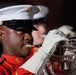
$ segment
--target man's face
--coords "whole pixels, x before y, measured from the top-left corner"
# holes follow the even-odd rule
[[[5,27],[5,39],[3,41],[3,46],[4,44],[3,48],[4,46],[4,51],[2,52],[6,53],[4,52],[9,53],[9,55],[21,56],[21,57],[29,55],[31,51],[31,48],[26,47],[26,44],[32,44],[32,42],[33,40],[31,35],[32,29],[31,32],[24,32],[21,30],[17,30],[19,31],[11,29],[5,26],[4,29]]]

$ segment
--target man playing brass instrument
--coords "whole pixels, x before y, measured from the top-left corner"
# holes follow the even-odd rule
[[[52,49],[54,46],[56,44],[61,41],[65,41],[68,40],[64,35],[60,35],[62,34],[61,31],[57,30],[51,30],[47,35],[42,45],[38,51],[38,52],[33,55],[30,59],[26,61],[26,58],[29,54],[30,56],[31,48],[27,47],[27,44],[32,44],[32,35],[31,37],[32,30],[36,29],[33,26],[32,19],[34,14],[36,14],[39,10],[38,8],[32,5],[15,5],[17,6],[12,6],[0,9],[0,38],[3,46],[3,50],[0,60],[0,75],[37,75],[38,71],[42,66],[46,58],[50,53],[51,55],[53,51],[54,52],[55,49],[52,50]]]

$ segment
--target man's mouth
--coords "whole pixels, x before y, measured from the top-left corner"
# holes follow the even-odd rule
[[[27,40],[23,42],[22,47],[24,46],[27,47],[33,47],[32,43],[33,45],[33,43],[34,42],[30,41]]]
[[[30,43],[25,43],[27,44],[22,44],[22,48],[24,46],[28,47],[32,47],[34,46]]]

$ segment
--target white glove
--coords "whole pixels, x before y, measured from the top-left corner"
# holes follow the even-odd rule
[[[44,52],[48,54],[50,51],[51,53],[51,50],[55,44],[61,41],[65,41],[68,40],[65,36],[65,35],[62,31],[58,30],[53,30],[49,32],[45,38],[41,48],[45,51]]]
[[[73,27],[68,25],[64,25],[58,28],[60,30],[67,36],[69,35],[69,37],[75,37],[76,36],[75,32],[71,31],[73,30]]]
[[[44,63],[45,59],[48,55],[49,51],[50,53],[54,45],[60,41],[61,41],[65,40],[63,41],[68,40],[68,39],[64,37],[64,35],[61,31],[57,30],[52,30],[54,31],[50,31],[45,38],[41,48],[39,49],[37,53],[36,53],[26,62],[20,67],[26,69],[29,71],[35,74],[36,75],[37,75],[38,70],[41,68]],[[55,50],[54,48],[53,50]]]

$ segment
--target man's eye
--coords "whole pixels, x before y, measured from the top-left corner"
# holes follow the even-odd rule
[[[27,33],[30,34],[32,32],[24,31],[16,31],[21,34]]]
[[[21,31],[17,31],[18,34],[23,34],[25,32]]]
[[[30,34],[32,33],[32,30],[26,30],[28,31],[24,30],[17,30],[18,33],[21,34],[27,33]]]
[[[25,29],[24,29],[20,27],[19,27],[15,30],[19,33],[24,33]]]

